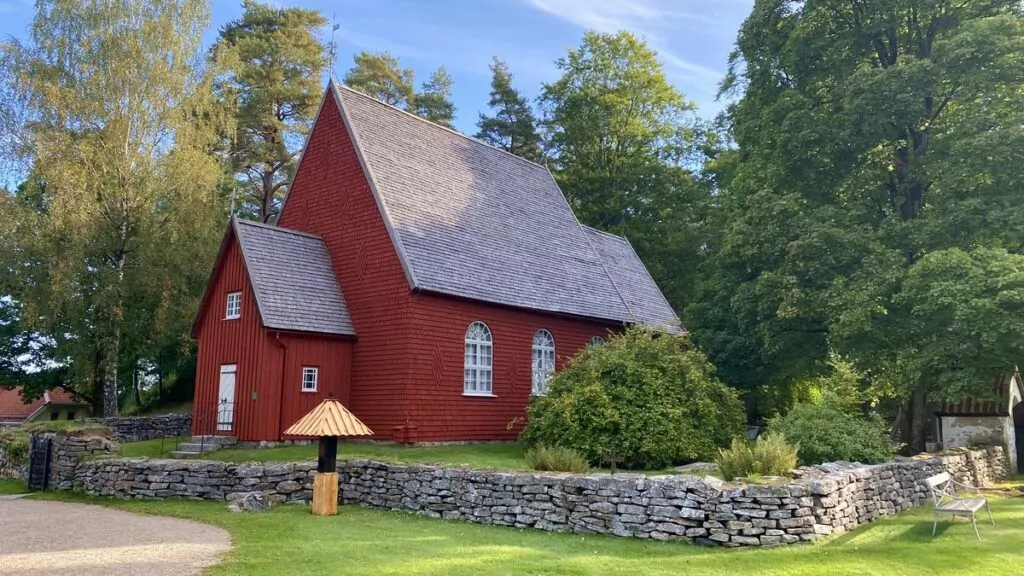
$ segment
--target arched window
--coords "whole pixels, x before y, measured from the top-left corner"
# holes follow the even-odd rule
[[[604,338],[598,335],[591,338],[588,345],[591,347],[598,347],[604,344],[605,342]]]
[[[555,368],[555,344],[551,333],[542,328],[534,335],[532,349],[532,393],[540,395],[546,393],[548,380]]]
[[[467,330],[465,338],[464,377],[464,394],[473,395],[492,395],[492,336],[488,327],[483,322],[473,322]]]

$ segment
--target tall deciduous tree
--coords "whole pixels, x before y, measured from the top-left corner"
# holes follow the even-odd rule
[[[324,46],[316,34],[327,23],[321,12],[300,8],[277,8],[251,0],[244,0],[242,18],[224,26],[211,53],[222,73],[216,86],[219,97],[235,120],[229,151],[231,167],[243,200],[242,211],[266,223],[274,216],[293,176],[305,134],[309,131],[321,94],[321,78],[327,63]]]
[[[451,128],[455,115],[455,106],[452,100],[452,88],[453,80],[443,66],[431,74],[430,80],[422,84],[421,89],[415,96],[415,113],[419,116],[437,124]]]
[[[709,247],[716,262],[709,301],[725,305],[736,320],[705,327],[695,312],[690,326],[720,366],[730,363],[743,348],[710,350],[734,336],[754,343],[766,381],[786,382],[816,368],[832,346],[904,401],[905,435],[913,449],[923,449],[929,402],[990,393],[992,382],[1019,359],[1010,341],[1014,336],[996,323],[970,324],[977,332],[957,328],[970,323],[944,322],[951,334],[976,340],[969,361],[958,346],[923,348],[920,311],[971,310],[970,299],[982,296],[997,301],[990,289],[943,291],[927,284],[940,278],[919,268],[927,262],[963,262],[961,252],[983,247],[1021,252],[1024,242],[1017,230],[1024,215],[1019,174],[1012,161],[1024,142],[1021,80],[1024,76],[1024,20],[1019,2],[1007,0],[868,2],[845,0],[799,3],[759,0],[741,30],[726,87],[743,95],[729,112],[738,149],[734,168],[720,195],[727,230],[718,244]],[[1013,266],[1000,257],[1001,265],[977,264],[997,284],[1015,285]],[[964,372],[966,362],[973,366],[970,378],[945,376]],[[992,260],[978,253],[978,262]]]
[[[375,53],[363,51],[354,56],[354,66],[346,73],[343,82],[348,86],[388,104],[406,109],[412,108],[415,102],[414,73],[411,69],[402,69],[397,57],[386,51]]]
[[[22,306],[20,319],[28,330],[58,338],[58,356],[70,356],[75,381],[92,380],[105,415],[117,415],[119,350],[126,331],[149,330],[154,324],[132,325],[128,318],[159,318],[164,310],[184,309],[175,293],[207,274],[223,209],[217,191],[221,170],[210,152],[216,142],[209,79],[202,71],[201,35],[209,22],[208,4],[200,0],[110,1],[40,0],[27,43],[11,40],[2,46],[4,77],[27,111],[17,139],[22,158],[32,166],[32,189],[5,204],[13,209],[4,215],[19,222],[5,231],[3,258],[13,299]]]
[[[672,302],[679,306],[686,302],[693,278],[690,273],[700,252],[700,205],[707,200],[708,188],[701,185],[686,166],[696,155],[702,133],[691,114],[693,106],[668,82],[655,52],[631,33],[606,34],[586,32],[581,46],[555,62],[562,75],[555,83],[545,84],[539,99],[544,113],[545,143],[556,179],[583,223],[612,232],[626,234]]]
[[[536,119],[526,99],[512,85],[512,75],[504,62],[495,58],[490,67],[492,74],[490,97],[488,105],[493,110],[493,116],[480,114],[476,138],[524,158],[536,161],[540,159],[540,136],[537,131]]]

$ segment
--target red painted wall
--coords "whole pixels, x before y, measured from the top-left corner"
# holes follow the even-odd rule
[[[238,244],[231,231],[227,247],[219,267],[211,280],[213,284],[209,302],[198,323],[196,335],[199,340],[192,433],[233,435],[244,441],[280,440],[282,431],[331,394],[344,403],[348,400],[352,342],[338,337],[270,332],[263,328]],[[225,364],[237,365],[234,428],[230,431],[216,431],[220,369]],[[320,367],[318,391],[314,393],[300,391],[303,366]],[[226,294],[242,290],[241,318],[224,320]]]
[[[382,438],[391,439],[405,422],[407,408],[405,386],[409,377],[407,314],[410,303],[410,287],[332,95],[328,95],[311,135],[279,221],[279,225],[321,236],[325,241],[357,332],[352,352],[351,387],[348,408]]]
[[[408,353],[412,368],[407,393],[411,406],[408,420],[416,426],[414,441],[423,442],[450,440],[514,440],[521,429],[521,424],[510,426],[514,419],[524,417],[532,389],[532,346],[534,333],[546,328],[555,339],[556,369],[561,369],[565,360],[587,345],[593,336],[607,337],[609,331],[622,330],[619,325],[502,307],[444,296],[421,293],[414,296],[410,319],[413,345]],[[464,340],[467,328],[474,321],[482,321],[491,329],[493,343],[492,390],[495,397],[463,396]]]
[[[194,405],[193,434],[214,434],[221,365],[237,364],[234,430],[229,433],[245,439],[259,438],[267,432],[264,428],[267,422],[275,422],[279,416],[279,404],[269,401],[274,392],[267,388],[277,386],[280,381],[268,379],[265,365],[273,351],[269,349],[267,336],[260,323],[255,299],[244,268],[244,262],[233,232],[229,232],[230,237],[219,267],[210,280],[213,284],[210,298],[197,327],[196,335],[199,340]],[[237,291],[242,291],[241,315],[239,319],[225,321],[226,294]],[[250,400],[253,391],[257,391],[257,401]]]

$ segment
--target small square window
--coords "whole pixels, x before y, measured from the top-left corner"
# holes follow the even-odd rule
[[[316,392],[318,383],[318,368],[314,367],[303,367],[301,391],[304,392]]]
[[[241,292],[233,292],[228,294],[227,293],[226,306],[226,312],[225,319],[236,319],[240,317],[241,307]]]
[[[51,412],[50,415],[50,420],[52,421],[56,421],[58,420],[60,415],[59,412]]]
[[[74,411],[68,411],[67,416],[67,420],[74,420],[76,416],[76,412]]]

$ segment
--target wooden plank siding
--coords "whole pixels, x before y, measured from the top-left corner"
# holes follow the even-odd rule
[[[225,252],[211,280],[213,286],[209,303],[197,325],[196,335],[200,342],[197,363],[193,434],[217,434],[215,423],[220,379],[220,367],[225,364],[237,365],[234,431],[221,433],[248,439],[264,437],[266,423],[277,421],[280,405],[271,398],[279,381],[267,377],[273,370],[273,351],[268,348],[269,340],[261,325],[254,295],[246,274],[240,248],[233,234],[230,230]],[[225,320],[226,294],[242,291],[241,312],[240,319]],[[256,391],[256,399],[251,398]]]
[[[556,369],[561,369],[565,360],[587,345],[594,336],[607,337],[610,331],[621,330],[621,326],[600,322],[503,307],[443,296],[419,293],[414,298],[409,320],[414,342],[408,355],[413,366],[406,393],[411,403],[408,419],[417,426],[414,440],[422,442],[450,440],[514,440],[521,429],[521,424],[509,426],[514,420],[523,418],[532,392],[532,347],[534,334],[541,329],[547,329],[555,339]],[[484,322],[491,331],[493,340],[492,387],[493,397],[464,396],[464,341],[467,328],[474,321]]]
[[[410,287],[350,138],[333,97],[329,94],[319,115],[279,220],[281,226],[321,236],[325,242],[355,326],[356,336],[352,351],[351,388],[347,407],[382,438],[401,437],[400,427],[405,424],[407,407],[405,388],[409,376],[407,314],[410,303]]]

